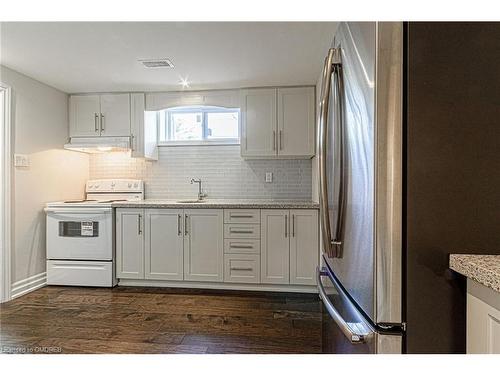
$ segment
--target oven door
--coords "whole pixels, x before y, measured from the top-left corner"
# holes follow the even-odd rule
[[[47,259],[54,260],[112,260],[113,252],[113,220],[111,208],[98,208],[94,209],[88,208],[49,208],[45,210],[47,214],[46,230],[47,244]]]

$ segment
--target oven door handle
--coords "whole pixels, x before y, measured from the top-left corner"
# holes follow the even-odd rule
[[[46,208],[43,210],[47,213],[64,214],[101,214],[105,213],[112,212],[112,208],[110,207],[96,209],[77,207],[79,208],[76,207],[72,208]]]

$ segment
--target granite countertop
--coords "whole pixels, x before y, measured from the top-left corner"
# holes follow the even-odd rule
[[[481,284],[498,292],[500,292],[500,255],[480,255],[458,254],[451,254],[449,264],[451,269]]]
[[[206,199],[205,201],[197,203],[186,203],[178,202],[183,199],[178,199],[154,200],[146,199],[146,200],[122,202],[116,202],[112,204],[112,207],[119,208],[240,208],[267,209],[265,208],[290,209],[319,209],[319,204],[312,201],[298,200],[276,200],[254,199]]]

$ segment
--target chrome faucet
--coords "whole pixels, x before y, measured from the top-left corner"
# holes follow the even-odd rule
[[[199,185],[198,200],[203,200],[206,196],[207,198],[207,194],[202,192],[202,180],[200,179],[191,179],[190,183],[192,184],[194,183],[198,183]]]

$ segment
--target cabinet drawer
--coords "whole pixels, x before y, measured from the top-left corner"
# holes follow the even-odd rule
[[[260,239],[260,224],[224,224],[224,238],[251,238]]]
[[[47,285],[59,285],[105,287],[113,287],[116,283],[114,276],[113,261],[94,261],[54,260],[47,260]]]
[[[252,254],[226,254],[224,257],[224,282],[251,283],[260,283],[260,256]]]
[[[224,209],[224,223],[251,223],[260,224],[260,209]]]
[[[260,240],[246,239],[224,239],[224,252],[227,254],[245,254],[243,253],[252,254],[260,254]]]

